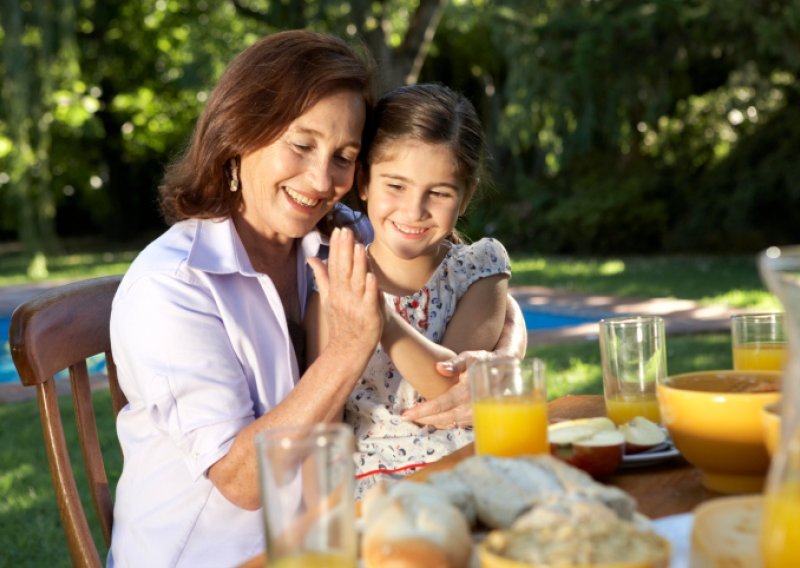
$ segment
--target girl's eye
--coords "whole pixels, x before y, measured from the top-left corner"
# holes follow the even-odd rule
[[[438,198],[447,199],[452,198],[453,196],[451,192],[433,190],[431,193],[434,197]]]
[[[300,144],[296,143],[292,143],[293,147],[300,152],[306,152],[310,150],[312,148],[308,145]]]
[[[402,190],[403,188],[404,187],[400,184],[394,183],[388,183],[387,186],[388,187],[393,190],[398,191]]]

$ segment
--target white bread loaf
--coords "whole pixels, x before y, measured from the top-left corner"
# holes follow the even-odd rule
[[[703,503],[695,509],[691,540],[691,567],[696,568],[757,568],[762,566],[759,544],[759,533],[762,521],[763,496],[759,495],[722,497]]]
[[[543,456],[512,458],[498,458],[490,456],[475,456],[462,461],[452,470],[431,475],[428,481],[443,487],[468,487],[472,495],[471,500],[457,492],[453,498],[455,490],[444,492],[457,505],[472,523],[475,516],[487,528],[508,528],[522,514],[554,496],[563,499],[591,500],[601,503],[614,511],[621,519],[632,520],[636,505],[632,497],[620,489],[598,483],[587,474],[550,456]]]
[[[361,546],[362,558],[365,568],[464,568],[468,566],[472,552],[472,541],[469,527],[465,518],[438,490],[424,483],[400,482],[387,486],[381,482],[368,491],[362,505],[365,529]]]

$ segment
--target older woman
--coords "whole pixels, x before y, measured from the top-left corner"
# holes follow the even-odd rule
[[[327,230],[334,205],[351,189],[365,118],[372,105],[372,66],[337,38],[300,30],[273,34],[240,53],[226,69],[201,116],[185,154],[168,168],[161,190],[161,207],[172,227],[141,253],[125,276],[114,301],[111,322],[112,345],[122,388],[130,402],[118,416],[117,428],[125,463],[117,489],[109,566],[231,566],[263,550],[254,435],[279,425],[325,421],[337,415],[368,361],[382,332],[376,279],[368,272],[365,252],[350,229]],[[314,271],[329,326],[329,344],[306,369],[302,362],[303,340],[300,326],[311,287],[309,265]],[[414,420],[446,424],[468,413],[464,384],[459,382],[448,394],[415,411]],[[511,313],[502,347],[518,350],[524,341],[519,319]],[[454,361],[452,375],[463,369],[467,354]],[[327,267],[316,257],[329,248]]]

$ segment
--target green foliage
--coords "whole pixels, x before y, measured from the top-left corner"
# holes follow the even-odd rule
[[[502,117],[489,124],[497,144],[511,155],[501,155],[496,196],[468,218],[463,229],[472,236],[492,232],[513,248],[532,247],[542,251],[607,253],[664,250],[754,251],[768,244],[782,244],[796,238],[787,228],[796,226],[796,163],[788,155],[800,131],[800,116],[797,112],[800,33],[800,2],[753,3],[716,0],[564,2],[506,0],[489,17],[492,51],[510,63],[495,79]],[[786,51],[775,46],[788,41]]]
[[[0,424],[5,434],[0,440],[0,509],[0,548],[3,552],[1,564],[5,566],[37,567],[42,566],[70,566],[66,542],[59,518],[45,453],[37,403],[32,400],[13,404],[0,404]],[[115,435],[113,412],[109,392],[101,391],[94,394],[99,433],[112,493],[121,472],[122,458]],[[86,477],[79,466],[75,470],[83,505],[91,526],[99,527],[94,507],[88,492]],[[82,464],[75,428],[66,428],[65,433],[73,464]],[[59,405],[65,424],[74,424],[74,414],[69,396],[60,398]],[[102,546],[102,537],[98,529],[94,535],[96,541]],[[100,550],[104,559],[106,551]]]
[[[439,8],[438,0],[328,1],[242,0],[183,2],[176,0],[8,0],[0,11],[2,94],[0,98],[0,238],[20,237],[32,254],[53,252],[52,237],[101,233],[107,238],[123,240],[162,226],[156,207],[156,187],[165,164],[180,151],[220,72],[237,51],[279,28],[306,27],[363,41],[381,63],[386,83],[408,76],[418,59],[425,60],[419,80],[444,82],[466,93],[482,114],[488,137],[496,188],[472,207],[461,229],[472,237],[493,233],[513,249],[595,254],[654,251],[754,251],[764,246],[794,241],[798,218],[796,149],[800,132],[798,73],[800,69],[800,0],[755,3],[744,0],[649,0],[645,2],[569,0],[460,0],[447,3],[442,20],[418,35],[418,10]]]

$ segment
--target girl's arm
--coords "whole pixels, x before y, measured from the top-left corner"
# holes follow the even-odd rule
[[[382,346],[404,378],[428,400],[447,392],[454,384],[453,379],[441,375],[436,369],[436,363],[451,359],[459,352],[467,350],[487,350],[493,348],[500,337],[505,318],[508,277],[505,273],[482,278],[473,283],[459,301],[455,312],[448,325],[441,345],[427,339],[393,310],[388,309],[381,341]]]

